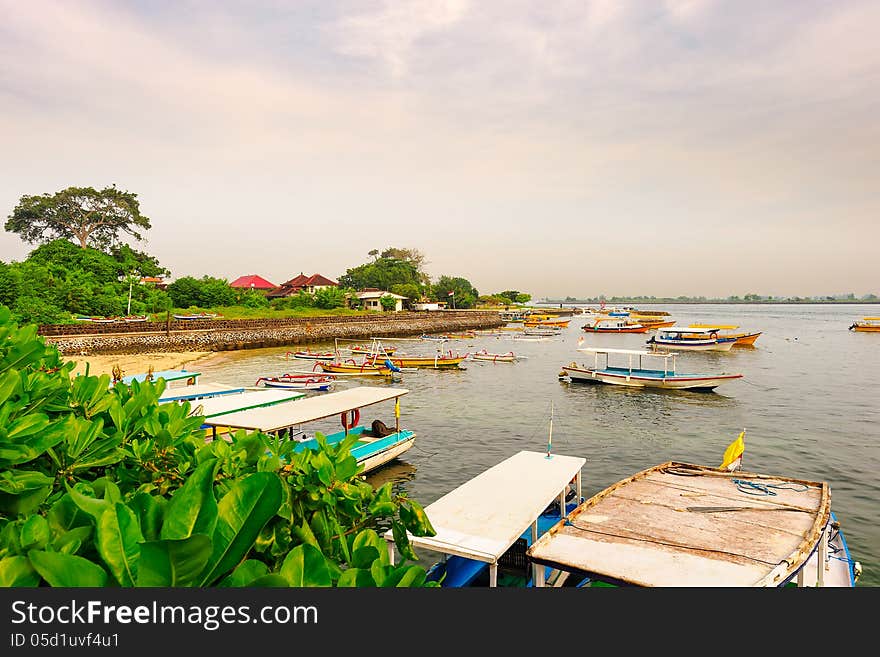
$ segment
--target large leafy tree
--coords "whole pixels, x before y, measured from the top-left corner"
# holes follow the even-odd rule
[[[374,262],[367,263],[347,270],[345,274],[339,277],[339,285],[354,289],[375,288],[383,290],[389,290],[396,285],[413,285],[422,288],[422,276],[416,265],[409,261],[396,258],[380,257]]]
[[[480,294],[467,279],[460,277],[452,277],[443,275],[439,278],[437,282],[433,287],[435,298],[442,300],[451,300],[454,292],[454,299],[453,303],[456,308],[473,308]]]
[[[141,229],[150,229],[150,219],[141,213],[136,194],[119,189],[112,185],[101,190],[90,187],[69,187],[53,194],[23,195],[5,224],[6,231],[16,233],[26,242],[35,244],[48,242],[58,238],[73,240],[84,248],[91,246],[105,250],[118,241],[121,233],[126,233],[139,240],[143,239]]]

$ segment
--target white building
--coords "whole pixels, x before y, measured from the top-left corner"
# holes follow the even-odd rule
[[[403,303],[408,297],[395,294],[388,291],[379,290],[374,288],[368,288],[359,292],[356,296],[360,301],[365,310],[369,310],[382,311],[383,309],[381,302],[382,297],[389,297],[395,299],[395,305],[394,312],[403,311]]]

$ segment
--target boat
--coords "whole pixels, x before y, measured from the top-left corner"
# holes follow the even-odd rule
[[[499,312],[500,318],[504,321],[511,323],[514,322],[524,322],[527,316],[527,312],[523,310],[504,310]]]
[[[83,316],[81,315],[74,318],[78,321],[86,321],[94,323],[114,323],[122,319],[114,316]]]
[[[570,318],[564,319],[561,318],[556,315],[540,314],[527,316],[524,320],[524,326],[528,327],[535,326],[556,326],[562,328],[564,328],[568,326],[571,320]]]
[[[723,333],[720,331],[734,331],[740,327],[736,325],[706,324],[695,323],[697,324],[690,324],[688,328],[711,329],[719,331],[718,335],[723,338],[735,338],[734,346],[753,346],[755,342],[762,332],[743,332]],[[682,337],[688,338],[692,336],[700,339],[702,336],[698,334],[694,336],[694,334],[682,334]]]
[[[496,362],[515,362],[517,358],[513,351],[505,353],[490,353],[485,349],[475,352],[470,355],[471,359],[476,360]]]
[[[335,376],[326,374],[294,374],[286,373],[279,376],[261,377],[257,379],[254,385],[258,387],[260,386],[274,388],[327,391],[332,389],[336,381]]]
[[[230,395],[236,395],[245,392],[245,387],[233,387],[215,384],[194,383],[189,385],[167,388],[158,399],[158,403],[164,403],[172,401],[193,401]]]
[[[647,340],[646,344],[655,349],[669,349],[695,351],[730,351],[735,342],[735,338],[720,337],[716,328],[666,327],[668,328],[658,329],[658,333]],[[691,337],[682,337],[686,335]]]
[[[115,376],[116,372],[112,378],[116,382],[120,382],[129,386],[134,381],[141,383],[148,381],[155,382],[161,378],[165,380],[166,384],[166,389],[180,384],[181,382],[188,386],[196,384],[197,380],[201,373],[183,369],[179,370],[171,370],[153,371],[151,367],[146,373],[119,377]]]
[[[441,559],[429,569],[427,579],[447,588],[470,587],[528,586],[536,578],[534,570],[525,558],[526,548],[576,506],[581,497],[581,471],[586,458],[531,451],[520,451],[465,482],[426,507],[424,511],[436,532],[434,536],[419,537],[408,534],[409,541],[415,549],[423,548],[441,554]],[[384,534],[390,554],[394,554],[394,538],[392,529]]]
[[[522,329],[522,335],[533,336],[553,336],[560,335],[562,330],[561,327],[555,326],[528,326]]]
[[[347,351],[351,353],[360,354],[362,353],[369,354],[375,353],[375,349],[373,345],[361,345],[353,344],[343,348],[341,350]],[[387,354],[393,354],[398,347],[382,345],[382,351]]]
[[[207,398],[191,402],[190,416],[202,415],[207,419],[253,409],[269,407],[306,398],[306,393],[297,391],[277,390],[244,390],[242,394]]]
[[[148,321],[149,317],[146,315],[128,315],[121,318],[120,317],[121,321],[128,323],[139,323]]]
[[[213,319],[219,316],[215,313],[194,313],[190,314],[173,314],[174,319],[179,320],[196,320]]]
[[[861,332],[876,332],[880,331],[880,317],[865,317],[860,320],[855,321],[848,329],[851,330]]]
[[[318,367],[324,372],[335,374],[353,374],[363,376],[377,376],[390,377],[399,372],[399,368],[391,363],[391,366],[385,363],[375,364],[365,359],[359,363],[353,359],[337,360],[332,362],[320,361],[316,362],[316,367]]]
[[[647,333],[651,328],[642,324],[617,317],[609,317],[601,316],[595,318],[593,324],[586,324],[581,327],[584,331],[592,333]]]
[[[462,356],[454,354],[451,350],[445,354],[439,352],[434,355],[388,355],[368,356],[364,361],[371,364],[388,366],[390,364],[397,368],[420,368],[441,369],[458,368],[460,364],[468,358],[469,354]]]
[[[309,350],[302,350],[304,351],[287,352],[285,357],[292,355],[294,358],[306,360],[320,360],[333,361],[337,356],[337,354],[333,352],[313,352]]]
[[[528,560],[535,565],[537,587],[548,584],[541,578],[549,571],[556,581],[573,575],[580,586],[703,587],[855,587],[862,566],[852,559],[839,521],[831,508],[831,492],[828,482],[804,480],[786,476],[748,472],[727,465],[728,458],[719,468],[671,460],[651,466],[602,490],[585,501],[536,540],[527,550]]]
[[[723,383],[742,378],[742,374],[681,373],[676,371],[676,353],[626,349],[584,347],[577,350],[594,356],[593,366],[573,362],[561,368],[560,378],[566,375],[571,382],[599,383],[641,388],[655,388],[672,390],[711,391]],[[627,356],[627,365],[610,365],[611,356]],[[645,359],[661,360],[663,365],[653,368],[644,366]],[[604,356],[604,363],[600,362],[600,356]]]
[[[467,332],[442,334],[438,335],[433,335],[423,334],[419,336],[421,340],[432,341],[444,341],[456,339],[471,339],[476,337],[476,333],[472,330]]]
[[[397,458],[413,446],[417,434],[400,426],[400,398],[410,391],[403,388],[361,386],[338,392],[332,392],[287,403],[233,412],[205,419],[211,431],[211,439],[217,439],[223,432],[236,430],[259,431],[282,438],[289,437],[296,440],[294,451],[299,452],[307,449],[320,450],[321,445],[316,436],[309,437],[302,429],[302,425],[339,416],[343,430],[325,436],[326,445],[337,445],[351,435],[357,440],[350,450],[360,467],[360,474],[367,473]],[[393,401],[392,416],[394,420],[389,426],[377,418],[368,426],[359,425],[361,410],[388,401]]]

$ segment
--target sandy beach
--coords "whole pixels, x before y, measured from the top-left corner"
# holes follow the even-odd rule
[[[166,370],[187,369],[192,369],[196,362],[202,363],[223,357],[216,352],[155,352],[136,354],[103,354],[87,356],[68,356],[66,360],[71,360],[77,363],[72,375],[85,374],[88,364],[88,374],[93,376],[103,374],[112,375],[113,368],[117,365],[122,369],[124,376],[145,373],[152,366],[154,372]]]

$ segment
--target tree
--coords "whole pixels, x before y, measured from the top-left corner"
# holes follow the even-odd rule
[[[451,300],[453,296],[450,292],[454,293],[454,306],[457,308],[473,308],[479,296],[478,292],[468,280],[460,277],[451,277],[443,275],[439,278],[437,283],[433,286],[435,298],[446,301]]]
[[[381,297],[379,301],[382,307],[383,311],[387,312],[395,310],[396,308],[397,301],[394,297],[386,295]]]
[[[374,262],[378,259],[379,253],[378,249],[373,249],[368,252],[369,257],[370,256],[374,258]]]
[[[361,265],[347,270],[345,274],[339,277],[339,285],[357,290],[368,288],[374,288],[382,290],[390,290],[392,286],[411,284],[421,287],[422,279],[417,267],[410,262],[395,258],[381,257],[374,262]]]
[[[139,241],[143,239],[139,229],[150,229],[150,219],[141,214],[137,194],[117,189],[114,184],[99,191],[91,187],[69,187],[53,194],[31,195],[22,196],[5,224],[5,231],[16,233],[26,242],[35,244],[48,242],[58,238],[74,240],[83,248],[90,246],[105,250],[118,241],[120,233],[127,233]]]

